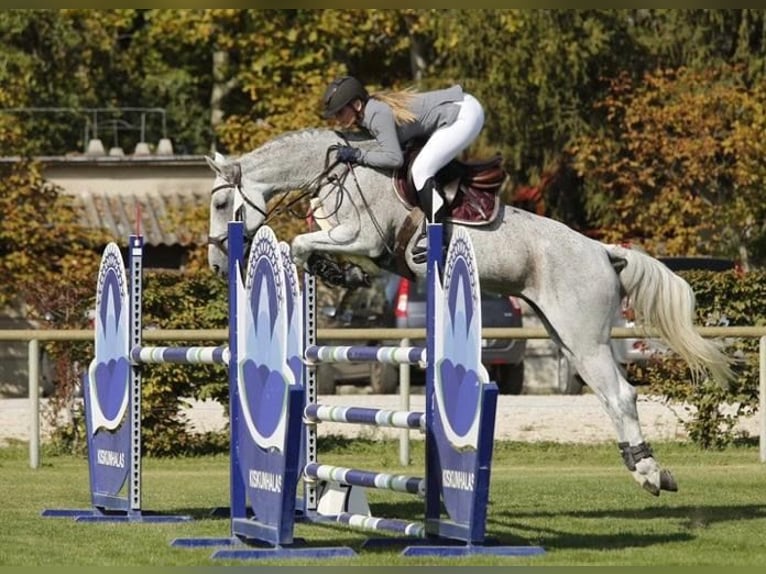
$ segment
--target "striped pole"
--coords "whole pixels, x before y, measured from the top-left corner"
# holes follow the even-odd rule
[[[424,524],[397,519],[388,519],[349,513],[342,513],[337,516],[337,522],[342,524],[368,531],[387,531],[409,536],[421,538],[425,538],[425,529]]]
[[[343,363],[358,362],[372,362],[398,365],[403,364],[417,364],[426,362],[426,349],[422,347],[412,347],[390,346],[379,347],[367,346],[320,346],[312,345],[305,348],[304,355],[307,361],[314,363],[323,362]]]
[[[410,476],[373,472],[315,463],[308,463],[304,469],[304,478],[310,479],[333,482],[362,487],[383,489],[425,496],[425,483],[424,479]]]
[[[146,347],[134,347],[130,352],[131,359],[134,363],[153,364],[173,363],[178,364],[229,364],[230,354],[227,346],[212,347],[162,347],[148,346]]]
[[[327,406],[312,404],[307,406],[304,412],[304,420],[308,423],[329,422],[372,425],[381,427],[407,429],[416,429],[425,430],[425,413],[409,411],[398,411],[381,409],[357,407]]]

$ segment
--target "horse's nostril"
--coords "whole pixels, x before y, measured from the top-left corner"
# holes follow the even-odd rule
[[[220,266],[216,264],[212,265],[212,267],[215,274],[219,274],[220,272]]]

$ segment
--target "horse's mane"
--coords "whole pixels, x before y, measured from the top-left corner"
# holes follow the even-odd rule
[[[269,140],[254,150],[233,159],[240,160],[265,153],[270,154],[275,152],[284,147],[291,147],[296,144],[309,145],[320,143],[326,146],[336,143],[342,144],[344,140],[353,145],[363,145],[375,142],[368,132],[360,131],[342,131],[323,128],[308,128],[296,130],[287,131]]]

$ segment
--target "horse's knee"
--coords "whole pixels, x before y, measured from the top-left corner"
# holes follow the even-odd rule
[[[303,241],[301,236],[296,236],[291,243],[291,256],[295,264],[299,269],[304,267],[308,259],[309,251],[306,247],[305,242]]]

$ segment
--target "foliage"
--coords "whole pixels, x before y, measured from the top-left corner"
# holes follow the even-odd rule
[[[226,369],[222,366],[149,365],[143,368],[142,385],[143,412],[142,417],[142,434],[146,451],[156,455],[176,455],[205,449],[206,437],[192,434],[186,427],[186,420],[178,408],[182,406],[182,398],[211,399],[224,405],[228,404],[228,379]],[[224,329],[228,327],[227,284],[208,271],[200,271],[179,281],[178,275],[170,272],[148,273],[145,278],[142,321],[145,329]],[[219,341],[177,342],[173,346],[214,346],[224,344]]]
[[[23,125],[26,136],[22,153],[41,155],[64,154],[78,149],[84,151],[87,137],[101,137],[107,146],[118,143],[129,151],[141,138],[141,113],[126,111],[122,114],[94,113],[93,109],[138,107],[166,109],[165,122],[158,113],[145,114],[146,141],[155,142],[167,133],[177,138],[176,151],[189,153],[206,151],[212,134],[206,112],[211,81],[210,55],[205,46],[185,45],[177,46],[155,31],[154,11],[133,9],[97,10],[26,10],[4,11],[0,19],[0,36],[4,40],[0,60],[8,65],[0,66],[0,78],[6,106],[36,108],[36,111],[16,113],[16,121]],[[167,16],[182,24],[184,11],[167,11]]]
[[[670,402],[684,404],[689,416],[684,425],[692,441],[703,448],[719,448],[732,444],[740,438],[734,429],[740,417],[753,415],[758,409],[759,363],[758,338],[743,338],[720,341],[729,356],[735,360],[734,367],[737,377],[727,389],[710,380],[693,381],[686,365],[675,355],[658,355],[643,368],[634,368],[630,374],[633,379],[648,382],[651,393],[660,395]],[[705,271],[678,272],[689,282],[696,294],[697,306],[697,325],[745,326],[766,324],[766,314],[761,303],[766,295],[766,271],[755,271],[744,274],[734,271],[720,273]]]
[[[93,307],[93,278],[97,276],[98,264],[96,248],[105,241],[100,232],[82,227],[68,197],[60,195],[56,188],[42,179],[38,166],[31,162],[21,161],[3,166],[0,181],[0,214],[3,224],[0,228],[0,309],[14,308],[22,313],[27,320],[43,328],[78,329],[88,327],[87,311]],[[88,364],[93,345],[79,344],[48,343],[43,349],[53,361],[55,378],[58,384],[52,402],[51,417],[55,419],[60,409],[69,408],[71,398],[80,384],[79,375],[81,367]],[[80,436],[76,434],[70,439],[76,442]]]
[[[652,253],[672,255],[702,254],[734,256],[752,254],[760,257],[764,236],[766,171],[762,161],[766,149],[760,136],[766,128],[766,92],[759,87],[749,88],[738,70],[726,68],[697,72],[688,69],[666,70],[646,75],[639,85],[624,75],[614,80],[611,93],[599,106],[606,115],[608,132],[582,137],[572,148],[576,166],[589,190],[589,216],[599,224],[605,241],[636,241]]]
[[[652,69],[689,67],[701,70],[718,67],[722,64],[741,64],[746,66],[750,74],[763,77],[763,58],[766,52],[766,31],[763,11],[756,9],[693,9],[689,10],[667,9],[635,9],[621,11],[631,23],[635,39],[647,56],[645,71]]]
[[[485,103],[487,117],[485,130],[486,138],[505,153],[511,171],[518,176],[530,175],[557,158],[564,144],[573,136],[581,132],[590,120],[592,103],[606,90],[605,80],[621,69],[624,59],[640,62],[637,46],[630,43],[626,18],[617,10],[453,10],[451,15],[440,19],[436,44],[439,55],[432,69],[443,81],[445,75],[463,83]]]
[[[28,162],[17,162],[3,167],[0,179],[0,212],[3,222],[0,232],[0,307],[15,304],[29,306],[30,318],[39,320],[51,315],[58,321],[70,323],[78,311],[51,301],[51,297],[66,296],[61,293],[51,293],[50,285],[56,284],[63,278],[81,278],[94,269],[92,248],[98,240],[97,234],[78,225],[75,213],[68,198],[60,196],[55,188],[41,178],[38,167]],[[76,291],[77,286],[74,282],[70,287]]]
[[[635,240],[655,254],[729,254],[751,268],[766,261],[764,140],[766,91],[763,87],[766,29],[764,11],[752,9],[466,10],[217,9],[197,10],[135,9],[98,10],[8,10],[0,13],[0,108],[57,107],[66,111],[0,113],[0,150],[4,156],[53,155],[83,148],[91,135],[110,138],[115,132],[128,153],[139,137],[136,116],[126,114],[95,123],[83,108],[148,107],[165,109],[166,127],[148,115],[146,140],[172,135],[176,153],[206,153],[212,148],[232,154],[243,154],[284,131],[325,124],[318,114],[319,99],[330,78],[352,73],[374,90],[412,86],[427,90],[459,81],[485,104],[487,120],[473,153],[484,156],[500,149],[515,183],[535,181],[552,169],[557,175],[535,206],[546,213],[610,241]],[[0,304],[27,304],[40,326],[83,327],[92,301],[92,283],[98,258],[94,250],[105,242],[77,228],[71,208],[41,179],[39,167],[25,161],[3,166],[0,187]],[[157,387],[148,394],[153,405],[169,405],[176,391],[210,392],[203,383],[157,368]],[[78,367],[87,361],[87,344],[59,366],[70,390],[76,388]],[[285,215],[272,221],[287,241],[303,228],[302,219]],[[204,246],[194,251],[186,271],[196,276],[205,266]],[[178,228],[207,225],[202,212],[178,222]],[[190,326],[212,324],[186,309]],[[206,309],[204,294],[189,286],[195,304]],[[156,310],[158,324],[173,321]],[[171,442],[157,438],[157,453]],[[180,283],[173,298],[187,296]]]
[[[221,142],[233,153],[247,152],[284,131],[322,125],[319,107],[321,96],[330,80],[337,76],[350,73],[357,76],[372,89],[410,83],[408,28],[416,17],[411,10],[250,10],[244,15],[253,34],[237,37],[233,43],[233,49],[242,65],[234,72],[237,86],[248,106],[239,106],[225,120],[220,131]]]

